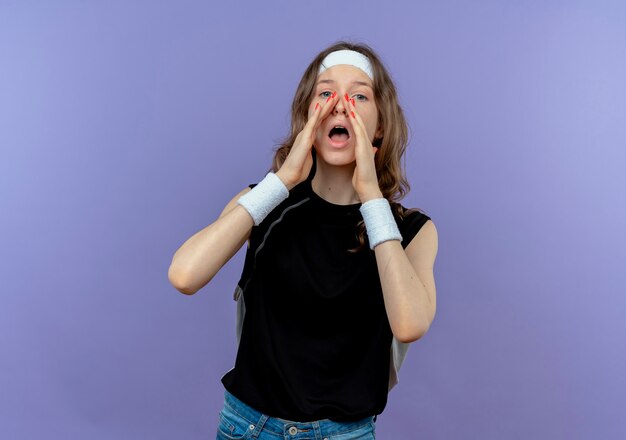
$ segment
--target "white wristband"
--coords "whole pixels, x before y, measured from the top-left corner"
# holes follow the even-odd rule
[[[289,191],[280,178],[271,171],[250,191],[245,194],[238,199],[237,203],[244,207],[252,217],[256,226],[258,226],[268,214],[289,196]]]
[[[362,204],[360,210],[363,217],[371,249],[373,250],[375,246],[383,242],[391,240],[403,240],[394,218],[388,200],[384,198],[379,198],[370,200]]]

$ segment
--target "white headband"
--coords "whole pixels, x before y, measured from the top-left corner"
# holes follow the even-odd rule
[[[318,71],[318,75],[329,68],[339,64],[345,64],[354,66],[365,72],[373,82],[373,70],[369,58],[359,52],[348,50],[338,50],[327,55],[322,62]]]

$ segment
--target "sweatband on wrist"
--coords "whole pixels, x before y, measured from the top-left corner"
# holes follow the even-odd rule
[[[403,240],[394,218],[388,200],[384,198],[376,198],[363,203],[359,209],[363,217],[371,249],[373,250],[375,246],[383,242],[393,240]]]
[[[252,189],[237,200],[237,203],[244,207],[252,217],[256,226],[258,226],[268,214],[289,196],[289,191],[280,178],[271,171]]]

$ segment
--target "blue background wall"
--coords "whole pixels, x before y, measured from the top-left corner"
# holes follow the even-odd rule
[[[428,335],[413,344],[384,414],[377,420],[380,439],[618,439],[626,434],[626,319],[626,177],[626,5],[616,1],[433,1],[395,2],[353,1],[213,3],[206,1],[0,1],[0,225],[0,437],[8,439],[213,439],[224,392],[219,379],[233,365],[235,353],[235,305],[231,296],[243,263],[243,249],[206,287],[190,298],[179,293],[168,283],[167,272],[174,251],[191,235],[212,222],[232,195],[266,174],[275,144],[288,132],[290,102],[301,74],[317,52],[338,39],[364,41],[380,53],[397,84],[412,131],[406,169],[413,189],[402,203],[424,209],[437,225],[440,241],[436,269],[438,313]]]

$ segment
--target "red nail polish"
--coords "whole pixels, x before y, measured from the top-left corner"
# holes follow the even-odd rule
[[[355,100],[353,99],[351,99],[352,105],[355,106]]]
[[[347,92],[344,96],[345,100],[348,101],[349,101],[349,96],[348,98]]]
[[[331,97],[328,97],[326,102],[328,102],[333,99],[333,96],[329,96]]]
[[[315,109],[313,110],[317,110],[318,106],[319,108],[319,103],[316,103]]]
[[[334,91],[330,98],[334,98],[337,94],[337,93],[338,92]]]
[[[355,115],[353,111],[350,112],[353,118],[355,118]]]

